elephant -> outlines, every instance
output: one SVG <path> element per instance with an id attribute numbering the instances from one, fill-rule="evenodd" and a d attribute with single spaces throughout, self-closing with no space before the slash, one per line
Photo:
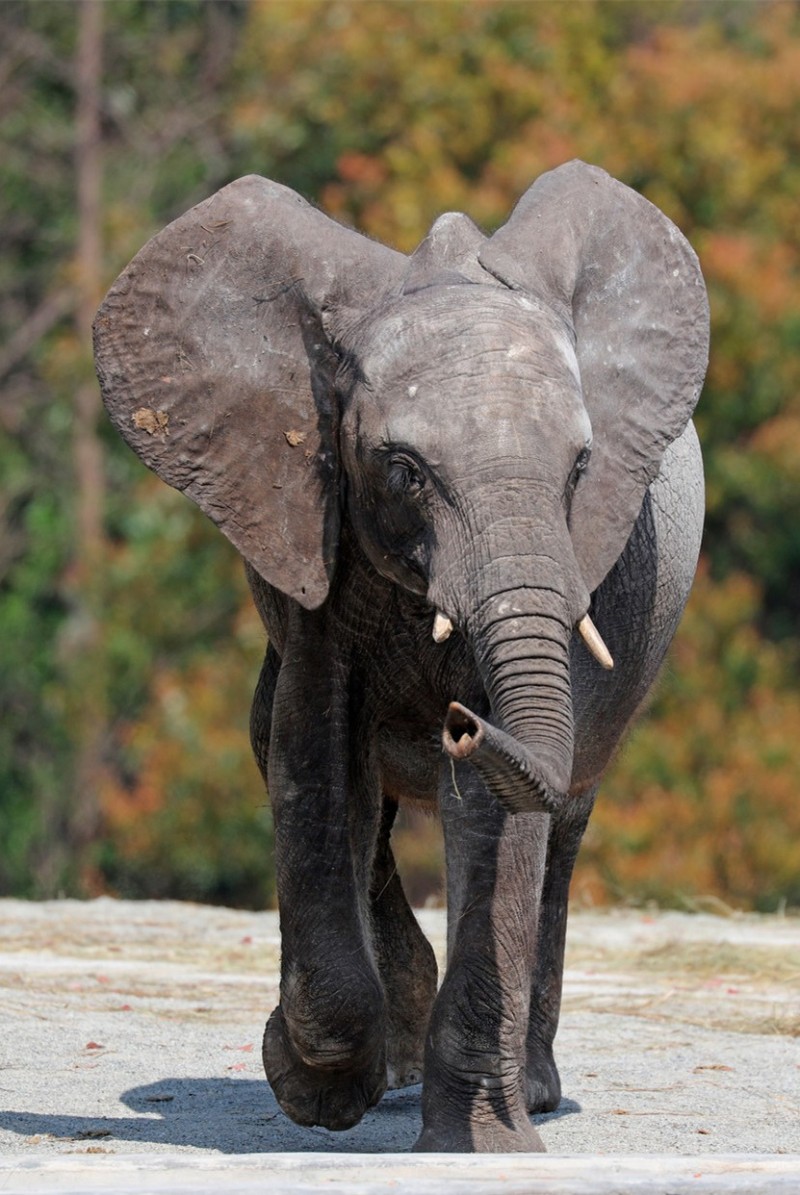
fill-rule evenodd
<path id="1" fill-rule="evenodd" d="M 704 504 L 702 462 L 691 418 L 708 364 L 708 305 L 700 266 L 686 239 L 658 208 L 599 168 L 574 160 L 539 176 L 495 234 L 487 236 L 463 213 L 444 213 L 410 256 L 335 222 L 286 186 L 252 175 L 231 182 L 150 239 L 112 286 L 95 319 L 95 359 L 105 404 L 115 426 L 148 467 L 195 502 L 239 550 L 269 642 L 252 705 L 251 742 L 272 803 L 282 949 L 279 1003 L 266 1022 L 264 1068 L 280 1106 L 296 1123 L 338 1130 L 354 1126 L 388 1089 L 422 1082 L 422 1130 L 414 1148 L 423 1151 L 537 1151 L 545 1148 L 529 1114 L 556 1109 L 562 1094 L 552 1047 L 560 1014 L 568 893 L 575 858 L 603 774 L 656 677 L 685 605 L 698 559 Z M 444 977 L 404 895 L 389 836 L 402 803 L 438 811 L 444 832 L 448 929 Z"/>

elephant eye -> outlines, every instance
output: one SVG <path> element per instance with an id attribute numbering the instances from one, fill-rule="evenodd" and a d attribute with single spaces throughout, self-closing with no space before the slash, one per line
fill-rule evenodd
<path id="1" fill-rule="evenodd" d="M 574 468 L 576 474 L 582 473 L 587 467 L 591 455 L 591 451 L 588 447 L 584 447 L 578 455 Z"/>
<path id="2" fill-rule="evenodd" d="M 411 458 L 404 456 L 394 456 L 389 459 L 387 473 L 387 488 L 393 494 L 400 496 L 416 497 L 425 489 L 426 479 L 421 469 Z"/>
<path id="3" fill-rule="evenodd" d="M 586 445 L 579 453 L 577 457 L 565 489 L 565 503 L 570 504 L 580 477 L 588 465 L 591 454 L 591 449 Z"/>

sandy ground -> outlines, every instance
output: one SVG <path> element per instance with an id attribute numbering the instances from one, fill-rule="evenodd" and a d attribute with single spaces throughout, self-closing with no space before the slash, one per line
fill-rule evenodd
<path id="1" fill-rule="evenodd" d="M 277 1000 L 279 941 L 277 916 L 171 903 L 127 903 L 103 899 L 89 903 L 0 901 L 0 1192 L 16 1190 L 11 1176 L 25 1171 L 76 1173 L 75 1167 L 97 1158 L 101 1175 L 116 1157 L 124 1170 L 140 1153 L 212 1168 L 223 1158 L 250 1164 L 245 1155 L 307 1154 L 318 1171 L 320 1154 L 349 1155 L 406 1153 L 420 1130 L 420 1088 L 391 1093 L 356 1128 L 342 1133 L 295 1127 L 277 1107 L 261 1070 L 260 1043 L 265 1017 Z M 796 1178 L 796 1187 L 773 1182 L 769 1190 L 800 1190 L 800 919 L 630 912 L 576 913 L 571 922 L 562 1024 L 557 1045 L 565 1098 L 556 1113 L 536 1119 L 550 1155 L 580 1156 L 668 1155 L 675 1159 L 675 1191 L 682 1158 L 741 1155 L 743 1172 L 752 1154 Z M 425 910 L 418 918 L 442 958 L 444 914 Z"/>

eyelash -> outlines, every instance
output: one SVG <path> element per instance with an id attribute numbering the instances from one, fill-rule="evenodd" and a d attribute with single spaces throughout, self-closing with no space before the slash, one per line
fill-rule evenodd
<path id="1" fill-rule="evenodd" d="M 579 481 L 581 475 L 587 468 L 591 454 L 590 448 L 584 448 L 578 455 L 567 483 L 565 491 L 565 499 L 570 502 Z"/>
<path id="2" fill-rule="evenodd" d="M 591 453 L 589 448 L 582 449 L 577 458 L 575 465 L 575 471 L 578 475 L 585 471 L 590 459 Z"/>
<path id="3" fill-rule="evenodd" d="M 414 461 L 404 457 L 397 457 L 390 459 L 387 472 L 387 487 L 391 493 L 415 497 L 423 491 L 427 479 Z"/>

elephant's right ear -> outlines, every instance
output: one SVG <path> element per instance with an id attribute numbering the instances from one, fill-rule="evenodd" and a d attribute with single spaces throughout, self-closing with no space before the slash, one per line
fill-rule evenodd
<path id="1" fill-rule="evenodd" d="M 408 259 L 335 223 L 288 188 L 253 175 L 232 183 L 173 222 L 145 246 L 111 288 L 95 319 L 95 360 L 108 415 L 131 447 L 162 479 L 194 499 L 263 578 L 310 609 L 325 600 L 333 567 L 339 522 L 333 381 L 337 358 L 323 331 L 323 314 L 368 305 L 402 278 Z"/>
<path id="2" fill-rule="evenodd" d="M 647 200 L 600 169 L 575 160 L 540 177 L 522 197 L 509 220 L 480 252 L 480 263 L 508 286 L 533 296 L 555 312 L 574 335 L 584 399 L 593 430 L 592 459 L 572 502 L 570 528 L 577 561 L 589 592 L 594 591 L 622 553 L 667 446 L 683 433 L 699 396 L 708 358 L 708 302 L 699 263 L 690 245 L 671 221 Z"/>

